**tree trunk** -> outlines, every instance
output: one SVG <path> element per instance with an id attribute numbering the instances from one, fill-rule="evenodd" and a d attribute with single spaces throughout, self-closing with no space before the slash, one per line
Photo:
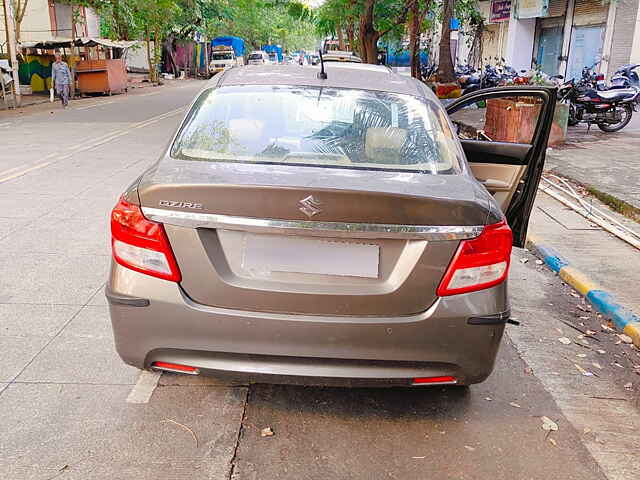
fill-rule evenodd
<path id="1" fill-rule="evenodd" d="M 15 2 L 14 16 L 15 32 L 15 36 L 16 42 L 20 42 L 21 27 L 21 23 L 24 17 L 26 9 L 28 4 L 28 0 L 24 0 L 20 1 L 19 0 Z"/>
<path id="2" fill-rule="evenodd" d="M 421 18 L 419 4 L 419 0 L 413 0 L 410 9 L 409 38 L 411 69 L 411 76 L 419 80 L 421 79 L 419 47 L 420 45 L 420 28 Z"/>
<path id="3" fill-rule="evenodd" d="M 442 29 L 439 48 L 439 62 L 437 75 L 439 83 L 451 83 L 456 81 L 450 46 L 451 24 L 451 20 L 453 16 L 455 0 L 444 0 L 443 24 Z"/>
<path id="4" fill-rule="evenodd" d="M 359 32 L 360 40 L 360 44 L 362 59 L 364 63 L 375 64 L 377 63 L 377 42 L 379 38 L 379 33 L 375 30 L 373 10 L 374 10 L 375 0 L 365 0 L 363 8 L 363 13 L 360 18 Z"/>
<path id="5" fill-rule="evenodd" d="M 338 24 L 336 28 L 338 40 L 338 49 L 342 51 L 346 50 L 344 40 L 344 35 L 343 33 L 342 26 Z"/>
<path id="6" fill-rule="evenodd" d="M 350 51 L 354 52 L 358 52 L 358 51 L 355 39 L 355 26 L 351 17 L 349 20 L 348 18 L 348 23 L 346 29 L 347 37 L 350 49 Z"/>
<path id="7" fill-rule="evenodd" d="M 349 43 L 350 49 L 353 52 L 358 54 L 361 58 L 363 54 L 359 50 L 359 45 L 356 39 L 355 30 L 356 32 L 356 27 L 353 15 L 352 14 L 355 0 L 348 0 L 348 14 L 346 18 L 346 32 Z"/>
<path id="8" fill-rule="evenodd" d="M 149 28 L 147 26 L 145 29 L 145 36 L 147 48 L 147 56 L 149 67 L 149 81 L 155 84 L 156 78 L 156 71 L 154 62 L 152 56 L 151 52 L 151 48 Z"/>
<path id="9" fill-rule="evenodd" d="M 69 66 L 71 75 L 70 84 L 70 98 L 75 98 L 75 62 L 73 61 L 74 57 L 74 45 L 76 37 L 76 28 L 74 14 L 74 6 L 72 2 L 70 2 L 71 22 L 71 42 L 70 51 L 71 57 Z M 79 53 L 79 46 L 78 51 Z"/>

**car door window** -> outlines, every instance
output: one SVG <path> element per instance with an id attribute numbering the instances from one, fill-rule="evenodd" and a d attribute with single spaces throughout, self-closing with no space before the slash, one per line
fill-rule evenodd
<path id="1" fill-rule="evenodd" d="M 504 87 L 487 89 L 471 93 L 453 102 L 446 108 L 460 141 L 473 174 L 489 191 L 505 214 L 514 234 L 514 246 L 524 246 L 529 217 L 544 163 L 547 141 L 553 127 L 556 91 L 549 87 Z"/>
<path id="2" fill-rule="evenodd" d="M 460 140 L 475 140 L 527 144 L 532 143 L 541 110 L 542 100 L 538 97 L 524 96 L 510 96 L 499 98 L 492 98 L 467 104 L 450 115 L 451 119 L 455 126 Z"/>

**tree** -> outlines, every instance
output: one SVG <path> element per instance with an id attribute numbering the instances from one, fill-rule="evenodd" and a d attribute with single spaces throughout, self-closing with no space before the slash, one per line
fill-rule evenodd
<path id="1" fill-rule="evenodd" d="M 407 0 L 409 7 L 409 44 L 411 64 L 411 74 L 413 78 L 421 79 L 420 62 L 420 38 L 424 28 L 424 24 L 427 13 L 432 8 L 433 0 Z"/>
<path id="2" fill-rule="evenodd" d="M 14 11 L 16 42 L 20 42 L 21 27 L 21 23 L 24 17 L 28 4 L 28 0 L 13 0 Z"/>
<path id="3" fill-rule="evenodd" d="M 451 20 L 453 17 L 455 6 L 455 0 L 443 0 L 442 28 L 439 49 L 438 66 L 437 77 L 439 82 L 444 83 L 451 83 L 456 81 L 456 80 L 452 58 L 450 42 L 451 30 Z"/>
<path id="4" fill-rule="evenodd" d="M 377 43 L 380 38 L 394 31 L 398 34 L 398 30 L 402 31 L 407 18 L 411 1 L 389 0 L 361 0 L 361 10 L 359 28 L 360 52 L 365 63 L 377 63 Z"/>

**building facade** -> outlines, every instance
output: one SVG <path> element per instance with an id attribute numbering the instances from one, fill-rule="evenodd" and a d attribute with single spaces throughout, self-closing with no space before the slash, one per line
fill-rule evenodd
<path id="1" fill-rule="evenodd" d="M 609 76 L 622 65 L 629 63 L 640 63 L 640 0 L 479 0 L 479 8 L 485 19 L 486 27 L 482 37 L 482 62 L 494 64 L 505 58 L 505 63 L 519 70 L 533 68 L 536 64 L 548 75 L 562 75 L 567 78 L 579 77 L 583 67 L 588 66 Z M 463 48 L 458 56 L 458 61 L 462 64 L 467 53 Z"/>
<path id="2" fill-rule="evenodd" d="M 29 0 L 25 14 L 20 26 L 19 41 L 39 41 L 52 40 L 71 37 L 71 9 L 70 5 L 50 0 Z M 76 37 L 100 37 L 99 17 L 92 8 L 86 7 L 77 7 Z M 6 36 L 4 14 L 0 3 L 0 43 L 3 47 L 0 52 L 7 51 L 4 47 Z"/>

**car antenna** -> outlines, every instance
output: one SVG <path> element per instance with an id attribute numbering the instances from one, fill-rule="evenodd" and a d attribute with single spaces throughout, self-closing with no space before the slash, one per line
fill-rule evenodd
<path id="1" fill-rule="evenodd" d="M 321 67 L 320 71 L 317 75 L 317 78 L 320 79 L 327 79 L 327 75 L 324 69 L 324 67 L 322 51 L 321 49 L 318 50 L 319 54 L 320 61 Z"/>

